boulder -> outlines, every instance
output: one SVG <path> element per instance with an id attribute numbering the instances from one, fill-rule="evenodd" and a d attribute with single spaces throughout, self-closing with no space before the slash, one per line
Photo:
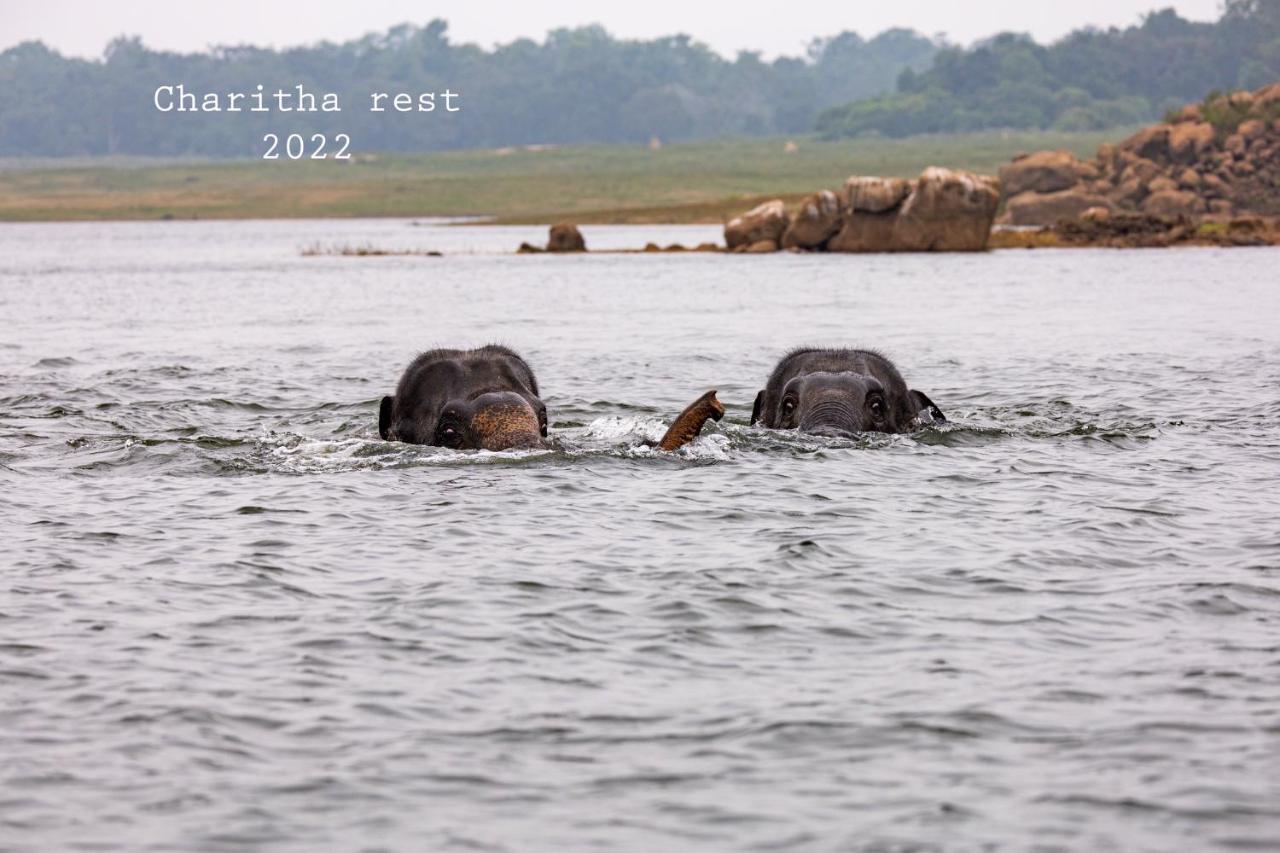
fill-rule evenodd
<path id="1" fill-rule="evenodd" d="M 729 221 L 724 228 L 726 244 L 730 250 L 766 241 L 778 244 L 790 222 L 783 201 L 775 199 L 761 204 L 747 212 Z"/>
<path id="2" fill-rule="evenodd" d="M 1206 122 L 1197 121 L 1175 124 L 1168 131 L 1168 148 L 1171 159 L 1176 163 L 1187 164 L 1194 162 L 1208 149 L 1213 145 L 1215 134 L 1213 126 Z"/>
<path id="3" fill-rule="evenodd" d="M 1108 195 L 1112 200 L 1121 205 L 1135 206 L 1149 193 L 1146 184 L 1134 178 L 1120 184 Z"/>
<path id="4" fill-rule="evenodd" d="M 1006 195 L 1010 197 L 1029 191 L 1044 193 L 1052 193 L 1072 187 L 1084 180 L 1091 180 L 1098 177 L 1098 168 L 1077 158 L 1068 151 L 1041 151 L 1017 159 L 999 170 L 999 179 Z"/>
<path id="5" fill-rule="evenodd" d="M 1103 221 L 1109 219 L 1111 212 L 1109 208 L 1101 206 L 1096 206 L 1085 210 L 1079 218 L 1090 221 Z"/>
<path id="6" fill-rule="evenodd" d="M 1156 125 L 1140 130 L 1122 142 L 1121 148 L 1132 152 L 1138 156 L 1150 160 L 1162 160 L 1167 159 L 1169 146 L 1169 127 L 1165 125 Z"/>
<path id="7" fill-rule="evenodd" d="M 845 181 L 842 193 L 845 210 L 872 213 L 882 213 L 897 207 L 904 201 L 913 188 L 913 182 L 903 178 L 893 178 L 854 176 Z"/>
<path id="8" fill-rule="evenodd" d="M 893 251 L 980 251 L 986 249 L 991 229 L 1001 197 L 1001 186 L 998 179 L 962 171 L 930 166 L 924 171 L 910 194 L 899 209 L 893 228 Z"/>
<path id="9" fill-rule="evenodd" d="M 876 213 L 856 210 L 846 210 L 840 230 L 827 242 L 827 251 L 838 252 L 881 252 L 894 250 L 894 227 L 897 217 L 897 211 Z"/>
<path id="10" fill-rule="evenodd" d="M 986 248 L 1000 197 L 1000 183 L 995 178 L 930 166 L 916 181 L 856 178 L 846 184 L 848 203 L 844 209 L 841 228 L 826 244 L 828 251 L 849 252 L 921 251 L 978 251 Z"/>
<path id="11" fill-rule="evenodd" d="M 1237 158 L 1243 157 L 1247 150 L 1247 142 L 1238 132 L 1227 137 L 1224 143 L 1224 149 L 1233 156 Z"/>
<path id="12" fill-rule="evenodd" d="M 1097 162 L 1105 174 L 1112 175 L 1118 174 L 1126 164 L 1122 159 L 1120 149 L 1112 143 L 1103 143 L 1098 149 L 1096 157 Z"/>
<path id="13" fill-rule="evenodd" d="M 1226 96 L 1227 102 L 1231 107 L 1247 111 L 1254 106 L 1254 93 L 1246 91 L 1235 91 Z"/>
<path id="14" fill-rule="evenodd" d="M 1148 192 L 1152 194 L 1173 190 L 1177 190 L 1179 187 L 1178 181 L 1166 176 L 1161 175 L 1148 183 L 1147 188 Z"/>
<path id="15" fill-rule="evenodd" d="M 1264 136 L 1266 132 L 1266 125 L 1262 120 L 1256 119 L 1250 119 L 1241 123 L 1237 129 L 1237 133 L 1247 142 L 1252 142 Z"/>
<path id="16" fill-rule="evenodd" d="M 1138 158 L 1128 165 L 1119 176 L 1119 184 L 1135 179 L 1145 184 L 1157 178 L 1163 173 L 1160 167 L 1153 162 L 1144 158 Z"/>
<path id="17" fill-rule="evenodd" d="M 773 240 L 766 239 L 751 243 L 742 250 L 746 253 L 766 253 L 777 252 L 779 249 L 779 244 Z"/>
<path id="18" fill-rule="evenodd" d="M 1053 225 L 1060 221 L 1078 219 L 1085 211 L 1096 207 L 1111 209 L 1114 204 L 1105 197 L 1069 189 L 1050 194 L 1024 193 L 1010 199 L 1005 203 L 1011 225 Z"/>
<path id="19" fill-rule="evenodd" d="M 1172 121 L 1175 124 L 1190 122 L 1199 122 L 1203 121 L 1203 115 L 1199 106 L 1195 104 L 1190 104 L 1183 107 L 1173 116 Z"/>
<path id="20" fill-rule="evenodd" d="M 1202 176 L 1200 180 L 1201 188 L 1206 195 L 1217 197 L 1221 197 L 1226 195 L 1228 191 L 1227 184 L 1216 174 L 1210 173 Z"/>
<path id="21" fill-rule="evenodd" d="M 1151 215 L 1168 217 L 1187 216 L 1193 216 L 1203 211 L 1203 207 L 1199 198 L 1196 194 L 1177 190 L 1168 190 L 1154 193 L 1145 200 L 1142 205 L 1143 212 Z"/>
<path id="22" fill-rule="evenodd" d="M 567 222 L 563 222 L 551 226 L 546 251 L 551 252 L 577 252 L 586 251 L 585 240 L 576 225 Z"/>
<path id="23" fill-rule="evenodd" d="M 819 247 L 841 227 L 841 204 L 835 193 L 828 190 L 823 190 L 804 199 L 783 235 L 781 243 L 782 248 L 802 248 L 807 249 Z"/>
<path id="24" fill-rule="evenodd" d="M 1255 112 L 1262 112 L 1268 107 L 1274 104 L 1280 104 L 1280 82 L 1258 89 L 1254 93 L 1253 108 Z"/>
<path id="25" fill-rule="evenodd" d="M 1186 168 L 1180 174 L 1178 178 L 1178 184 L 1179 188 L 1195 191 L 1199 190 L 1201 186 L 1201 178 L 1198 172 L 1192 168 Z"/>

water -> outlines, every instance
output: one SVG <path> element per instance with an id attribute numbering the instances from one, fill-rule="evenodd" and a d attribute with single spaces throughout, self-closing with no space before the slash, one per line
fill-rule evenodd
<path id="1" fill-rule="evenodd" d="M 583 850 L 1280 849 L 1280 250 L 1007 251 L 978 256 L 516 256 L 504 253 L 543 229 L 453 228 L 399 221 L 6 225 L 0 232 L 0 533 L 5 544 L 0 639 L 0 849 Z M 376 438 L 377 402 L 420 348 L 491 342 L 517 347 L 539 374 L 557 448 L 493 455 L 388 445 Z M 952 419 L 914 436 L 819 441 L 747 428 L 752 399 L 779 354 L 800 343 L 880 346 Z M 713 386 L 730 413 L 674 456 L 642 448 L 686 402 Z M 595 247 L 714 239 L 716 228 L 586 228 Z M 302 257 L 305 245 L 361 244 L 446 251 L 446 257 Z"/>

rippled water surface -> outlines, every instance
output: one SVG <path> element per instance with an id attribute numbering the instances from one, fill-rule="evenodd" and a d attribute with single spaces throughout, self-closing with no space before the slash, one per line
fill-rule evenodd
<path id="1" fill-rule="evenodd" d="M 544 229 L 462 228 L 388 221 L 7 225 L 0 228 L 0 849 L 553 850 L 1199 850 L 1280 848 L 1280 250 L 1004 251 L 978 256 L 509 255 Z M 542 452 L 466 453 L 381 442 L 376 405 L 417 350 L 492 341 L 521 350 L 539 375 L 557 446 Z M 952 418 L 917 435 L 822 441 L 748 428 L 751 401 L 778 356 L 801 343 L 878 346 Z M 643 448 L 685 403 L 714 386 L 729 415 L 677 455 Z M 585 228 L 594 248 L 715 239 L 717 228 Z M 304 246 L 346 244 L 441 250 L 445 257 L 303 257 Z"/>

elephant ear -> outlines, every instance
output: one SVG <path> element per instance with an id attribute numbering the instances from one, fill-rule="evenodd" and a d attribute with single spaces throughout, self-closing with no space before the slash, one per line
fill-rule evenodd
<path id="1" fill-rule="evenodd" d="M 909 391 L 909 396 L 916 408 L 917 414 L 927 411 L 930 417 L 933 421 L 942 422 L 948 421 L 946 417 L 939 407 L 926 395 L 922 392 L 913 389 Z"/>
<path id="2" fill-rule="evenodd" d="M 757 395 L 754 402 L 750 421 L 751 425 L 755 425 L 761 418 L 762 413 L 765 408 L 766 390 L 760 390 Z"/>
<path id="3" fill-rule="evenodd" d="M 379 415 L 379 431 L 380 437 L 384 440 L 392 440 L 391 433 L 391 423 L 395 397 L 391 396 L 384 396 L 381 401 Z"/>

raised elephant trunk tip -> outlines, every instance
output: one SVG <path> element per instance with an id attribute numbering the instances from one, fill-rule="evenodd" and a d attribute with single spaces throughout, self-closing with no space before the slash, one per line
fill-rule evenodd
<path id="1" fill-rule="evenodd" d="M 713 389 L 705 393 L 684 409 L 671 425 L 657 446 L 664 451 L 674 451 L 695 439 L 708 419 L 719 421 L 725 414 L 725 409 L 716 396 L 717 392 Z"/>

